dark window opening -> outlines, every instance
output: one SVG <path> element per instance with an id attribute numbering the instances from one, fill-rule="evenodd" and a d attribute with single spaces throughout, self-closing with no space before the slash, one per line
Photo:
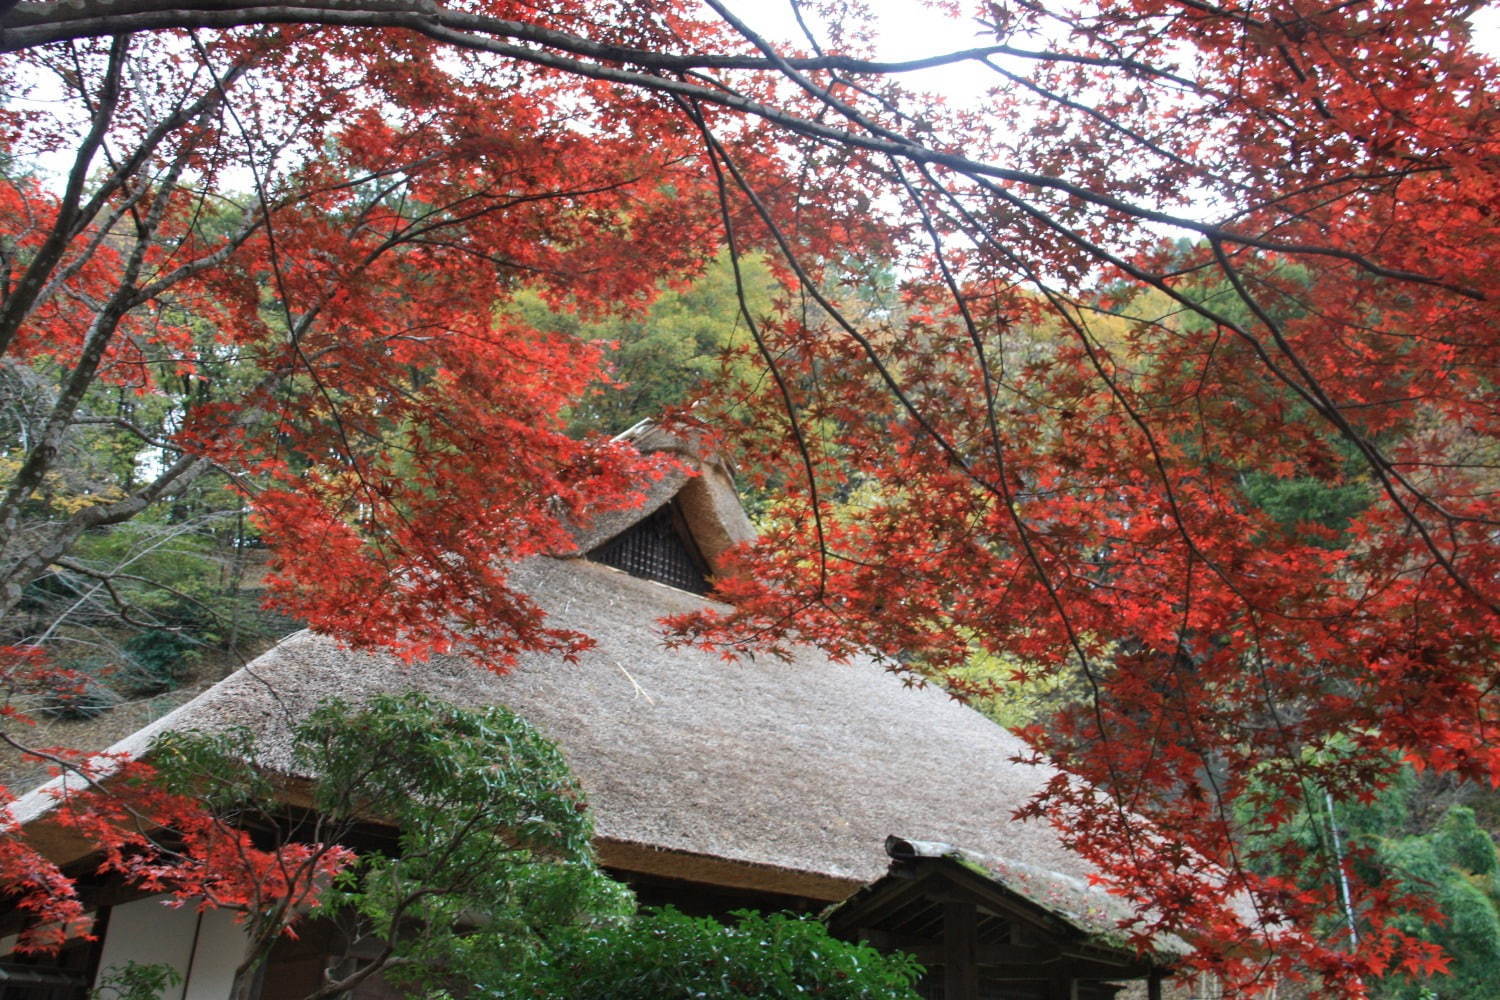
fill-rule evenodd
<path id="1" fill-rule="evenodd" d="M 596 547 L 586 555 L 589 559 L 620 569 L 632 575 L 662 583 L 696 594 L 706 594 L 709 590 L 707 565 L 688 531 L 678 503 L 674 500 L 620 534 Z"/>
<path id="2" fill-rule="evenodd" d="M 107 925 L 108 907 L 96 912 L 90 934 L 93 940 L 77 937 L 70 939 L 55 953 L 19 956 L 11 955 L 0 958 L 0 1000 L 86 1000 L 93 985 Z"/>

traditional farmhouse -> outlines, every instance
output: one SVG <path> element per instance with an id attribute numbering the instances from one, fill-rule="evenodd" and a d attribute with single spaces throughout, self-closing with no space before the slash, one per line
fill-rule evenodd
<path id="1" fill-rule="evenodd" d="M 510 675 L 496 676 L 453 657 L 411 668 L 390 657 L 350 652 L 311 632 L 292 636 L 247 667 L 119 746 L 138 754 L 162 730 L 247 727 L 257 735 L 270 767 L 290 768 L 285 738 L 290 724 L 332 694 L 352 702 L 376 693 L 416 688 L 459 704 L 504 703 L 558 741 L 588 794 L 596 819 L 598 857 L 648 903 L 670 902 L 699 914 L 746 907 L 822 911 L 838 934 L 913 951 L 928 968 L 926 995 L 947 1000 L 1105 1000 L 1127 979 L 1148 979 L 1155 995 L 1161 967 L 1119 945 L 1120 902 L 1088 884 L 1089 869 L 1045 824 L 1013 822 L 1011 815 L 1050 775 L 1011 760 L 1025 750 L 1010 733 L 937 690 L 909 688 L 871 663 L 836 664 L 808 649 L 792 663 L 765 657 L 728 662 L 706 652 L 664 649 L 655 622 L 699 607 L 718 558 L 752 533 L 724 463 L 694 454 L 675 438 L 645 424 L 630 433 L 642 450 L 676 450 L 698 473 L 671 475 L 654 485 L 646 505 L 593 527 L 568 557 L 533 559 L 514 578 L 563 627 L 586 633 L 599 643 L 575 665 L 527 657 Z M 80 999 L 97 971 L 127 961 L 170 961 L 184 972 L 181 1000 L 223 1000 L 238 953 L 237 929 L 225 915 L 106 895 L 98 898 L 97 944 L 77 948 L 60 969 L 0 966 L 0 1000 Z M 261 990 L 265 1000 L 292 999 L 318 970 L 315 944 L 274 956 Z M 66 841 L 49 842 L 43 798 L 22 803 L 36 841 L 70 861 Z"/>

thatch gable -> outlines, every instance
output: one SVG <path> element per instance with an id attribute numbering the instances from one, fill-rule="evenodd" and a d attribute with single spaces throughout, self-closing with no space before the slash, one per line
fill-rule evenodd
<path id="1" fill-rule="evenodd" d="M 679 464 L 646 489 L 643 503 L 635 508 L 605 513 L 575 532 L 576 549 L 558 555 L 588 554 L 669 505 L 676 505 L 691 546 L 704 558 L 711 573 L 720 572 L 720 557 L 732 546 L 752 540 L 756 535 L 739 501 L 734 484 L 734 470 L 723 457 L 706 448 L 701 441 L 688 441 L 647 419 L 618 436 L 617 440 L 629 442 L 644 454 L 668 454 Z"/>

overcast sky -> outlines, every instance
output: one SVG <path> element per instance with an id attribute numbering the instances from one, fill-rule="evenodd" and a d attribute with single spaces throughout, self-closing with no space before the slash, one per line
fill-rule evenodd
<path id="1" fill-rule="evenodd" d="M 913 59 L 983 44 L 989 41 L 973 21 L 957 21 L 946 18 L 926 8 L 917 0 L 869 0 L 880 20 L 881 57 L 894 60 Z M 796 23 L 785 0 L 729 0 L 730 7 L 757 31 L 780 39 L 801 39 Z M 917 77 L 923 87 L 941 90 L 955 97 L 980 95 L 994 76 L 973 66 L 926 71 Z M 1471 22 L 1476 43 L 1493 57 L 1500 58 L 1500 0 L 1495 0 L 1475 15 Z"/>

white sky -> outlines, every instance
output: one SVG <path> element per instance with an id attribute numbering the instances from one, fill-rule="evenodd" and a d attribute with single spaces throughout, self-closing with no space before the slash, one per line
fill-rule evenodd
<path id="1" fill-rule="evenodd" d="M 993 38 L 979 34 L 980 29 L 972 21 L 955 21 L 925 8 L 916 0 L 869 0 L 879 21 L 880 58 L 892 61 L 915 59 L 988 44 Z M 969 65 L 926 70 L 907 78 L 912 87 L 946 93 L 951 99 L 978 98 L 995 82 L 994 74 L 980 67 Z M 769 37 L 801 43 L 803 38 L 786 0 L 727 0 L 727 5 L 756 31 Z"/>
<path id="2" fill-rule="evenodd" d="M 984 44 L 990 41 L 972 21 L 954 21 L 924 7 L 918 0 L 868 0 L 880 21 L 880 57 L 891 60 L 914 59 Z M 786 0 L 728 0 L 728 5 L 755 30 L 772 38 L 802 39 Z M 942 92 L 954 99 L 977 98 L 996 80 L 990 72 L 974 66 L 935 69 L 912 76 L 913 85 Z M 1495 58 L 1500 58 L 1500 0 L 1494 0 L 1471 19 L 1474 40 L 1480 49 Z"/>
<path id="3" fill-rule="evenodd" d="M 1475 14 L 1471 19 L 1471 26 L 1476 44 L 1480 49 L 1495 58 L 1500 58 L 1500 6 L 1492 3 Z"/>
<path id="4" fill-rule="evenodd" d="M 895 61 L 914 59 L 982 45 L 989 40 L 974 21 L 950 19 L 929 9 L 918 0 L 868 0 L 880 22 L 879 58 Z M 981 101 L 986 90 L 997 82 L 994 74 L 982 67 L 970 64 L 923 71 L 906 77 L 913 88 L 940 92 L 956 103 Z M 786 0 L 727 0 L 730 6 L 757 31 L 773 38 L 800 42 L 802 37 Z M 1476 45 L 1494 58 L 1500 58 L 1500 0 L 1493 0 L 1471 20 Z M 61 154 L 48 160 L 57 160 L 65 168 L 70 159 Z M 44 170 L 54 165 L 49 161 Z"/>

